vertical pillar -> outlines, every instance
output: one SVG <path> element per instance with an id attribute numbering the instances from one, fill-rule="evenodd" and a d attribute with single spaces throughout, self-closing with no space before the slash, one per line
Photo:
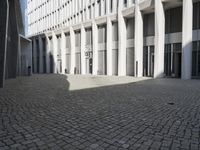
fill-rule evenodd
<path id="1" fill-rule="evenodd" d="M 95 1 L 94 10 L 94 18 L 98 17 L 99 13 L 99 11 L 98 8 L 99 10 L 98 4 L 98 3 L 99 2 Z"/>
<path id="2" fill-rule="evenodd" d="M 65 74 L 66 64 L 66 38 L 64 32 L 62 32 L 61 35 L 61 53 L 62 67 L 62 74 Z"/>
<path id="3" fill-rule="evenodd" d="M 85 38 L 86 40 L 86 35 L 84 26 L 82 24 L 81 29 L 81 74 L 84 75 L 86 74 L 86 67 L 85 52 L 86 41 Z"/>
<path id="4" fill-rule="evenodd" d="M 119 5 L 118 10 L 118 34 L 119 38 L 118 43 L 118 75 L 121 76 L 125 76 L 126 74 L 126 25 L 125 20 L 122 14 L 121 10 L 123 5 L 123 1 L 119 0 L 118 1 Z"/>
<path id="5" fill-rule="evenodd" d="M 110 75 L 111 77 L 112 73 L 112 23 L 110 18 L 108 15 L 107 20 L 107 31 L 106 29 L 107 33 L 107 41 L 106 45 L 107 53 L 107 75 Z"/>
<path id="6" fill-rule="evenodd" d="M 107 28 L 106 30 L 107 34 L 106 32 L 107 38 L 106 38 L 107 40 L 106 47 L 107 51 L 106 49 L 107 55 L 107 75 L 110 75 L 111 77 L 112 73 L 112 24 L 111 20 L 109 16 L 110 12 L 110 0 L 107 0 L 106 3 L 106 14 L 108 15 L 107 20 Z"/>
<path id="7" fill-rule="evenodd" d="M 47 35 L 45 35 L 46 39 L 46 73 L 50 73 L 50 43 L 49 39 Z"/>
<path id="8" fill-rule="evenodd" d="M 100 0 L 101 6 L 101 15 L 102 17 L 105 13 L 105 7 L 104 0 Z"/>
<path id="9" fill-rule="evenodd" d="M 192 34 L 193 16 L 193 1 L 191 0 L 183 0 L 183 20 L 182 43 L 182 79 L 189 79 L 191 78 L 192 58 Z"/>
<path id="10" fill-rule="evenodd" d="M 71 63 L 70 70 L 70 74 L 74 74 L 75 62 L 75 35 L 74 31 L 72 27 L 70 27 L 70 36 L 71 50 Z"/>
<path id="11" fill-rule="evenodd" d="M 86 13 L 85 17 L 86 15 L 85 20 L 87 20 L 89 19 L 89 13 L 88 6 L 88 2 L 86 2 L 86 10 L 85 13 Z"/>
<path id="12" fill-rule="evenodd" d="M 135 65 L 135 76 L 138 77 L 142 77 L 143 75 L 143 21 L 142 14 L 139 7 L 139 0 L 136 0 L 135 9 L 135 38 L 134 37 L 135 45 L 135 61 L 134 59 L 135 63 L 134 63 Z"/>
<path id="13" fill-rule="evenodd" d="M 57 38 L 54 32 L 52 32 L 53 48 L 53 72 L 56 73 L 57 73 L 57 50 L 58 52 L 57 47 L 58 47 L 57 44 Z"/>
<path id="14" fill-rule="evenodd" d="M 33 57 L 34 69 L 33 67 L 34 72 L 32 73 L 37 73 L 37 51 L 36 40 L 34 37 L 33 42 Z"/>
<path id="15" fill-rule="evenodd" d="M 154 78 L 163 77 L 164 73 L 164 52 L 165 34 L 165 17 L 163 5 L 161 0 L 155 0 L 155 52 L 154 71 Z"/>
<path id="16" fill-rule="evenodd" d="M 130 7 L 132 3 L 132 0 L 127 0 L 127 7 Z"/>
<path id="17" fill-rule="evenodd" d="M 93 43 L 93 75 L 97 75 L 98 73 L 98 29 L 97 25 L 95 21 L 93 21 L 92 26 L 92 37 L 93 41 L 92 39 Z"/>
<path id="18" fill-rule="evenodd" d="M 106 0 L 106 13 L 107 15 L 110 14 L 110 6 L 111 0 Z"/>
<path id="19" fill-rule="evenodd" d="M 94 10 L 95 12 L 93 5 L 93 1 L 91 4 L 91 9 L 90 7 L 91 11 L 91 18 L 89 19 L 93 19 L 94 17 Z"/>
<path id="20" fill-rule="evenodd" d="M 43 70 L 43 44 L 44 44 L 41 36 L 38 37 L 39 43 L 39 54 L 40 52 L 39 57 L 40 60 L 39 63 L 40 61 L 39 66 L 40 66 L 39 69 L 39 73 L 44 73 Z"/>
<path id="21" fill-rule="evenodd" d="M 112 9 L 113 13 L 117 12 L 117 0 L 112 0 L 113 2 L 113 8 Z"/>

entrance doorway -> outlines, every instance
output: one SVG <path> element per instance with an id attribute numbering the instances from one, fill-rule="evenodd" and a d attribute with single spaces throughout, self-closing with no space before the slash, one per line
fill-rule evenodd
<path id="1" fill-rule="evenodd" d="M 90 59 L 86 59 L 86 74 L 92 74 L 92 70 L 93 66 L 92 63 L 93 65 L 93 61 L 91 57 Z"/>
<path id="2" fill-rule="evenodd" d="M 53 72 L 54 68 L 54 64 L 53 55 L 51 53 L 49 57 L 50 57 L 50 73 L 53 73 L 54 71 Z"/>
<path id="3" fill-rule="evenodd" d="M 107 50 L 99 50 L 98 53 L 98 75 L 106 75 L 107 73 L 107 61 L 106 56 L 107 58 L 106 51 Z"/>
<path id="4" fill-rule="evenodd" d="M 130 76 L 134 76 L 135 74 L 134 69 L 135 71 L 134 65 L 135 67 L 134 60 L 134 48 L 133 47 L 131 48 L 127 48 L 126 53 L 126 75 Z"/>
<path id="5" fill-rule="evenodd" d="M 179 78 L 181 77 L 182 59 L 182 44 L 180 43 L 176 43 L 174 44 L 167 44 L 165 45 L 165 49 L 164 64 L 165 64 L 164 67 L 164 72 L 166 77 L 170 77 Z"/>
<path id="6" fill-rule="evenodd" d="M 145 46 L 143 52 L 143 62 L 144 60 L 143 65 L 143 76 L 149 77 L 153 77 L 154 75 L 154 46 Z"/>
<path id="7" fill-rule="evenodd" d="M 58 74 L 62 73 L 62 63 L 61 59 L 58 59 L 57 62 L 57 73 L 60 73 Z"/>
<path id="8" fill-rule="evenodd" d="M 92 71 L 93 65 L 93 58 L 92 60 L 93 55 L 91 50 L 87 50 L 85 53 L 86 63 L 86 74 L 92 74 L 92 73 L 93 69 Z"/>

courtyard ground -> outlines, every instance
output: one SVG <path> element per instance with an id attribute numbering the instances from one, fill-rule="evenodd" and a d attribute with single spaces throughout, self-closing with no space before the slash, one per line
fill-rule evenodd
<path id="1" fill-rule="evenodd" d="M 200 148 L 200 80 L 159 79 L 123 77 L 109 77 L 50 75 L 35 75 L 31 77 L 22 77 L 12 80 L 7 80 L 4 89 L 0 89 L 0 150 L 13 149 L 51 149 L 55 150 L 59 149 L 72 150 L 121 150 L 150 149 L 155 150 L 176 149 L 189 150 L 187 149 L 196 150 Z"/>

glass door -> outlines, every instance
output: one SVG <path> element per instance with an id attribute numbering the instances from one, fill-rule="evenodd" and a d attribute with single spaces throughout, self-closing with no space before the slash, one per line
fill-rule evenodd
<path id="1" fill-rule="evenodd" d="M 145 46 L 143 52 L 143 76 L 152 77 L 154 76 L 154 46 Z"/>

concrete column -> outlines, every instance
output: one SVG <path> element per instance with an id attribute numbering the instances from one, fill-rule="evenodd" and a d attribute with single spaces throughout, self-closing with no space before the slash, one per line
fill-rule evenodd
<path id="1" fill-rule="evenodd" d="M 53 48 L 53 72 L 56 73 L 57 73 L 57 50 L 58 52 L 57 47 L 58 47 L 57 44 L 57 38 L 54 32 L 52 32 Z"/>
<path id="2" fill-rule="evenodd" d="M 93 43 L 93 75 L 97 75 L 98 73 L 98 29 L 97 25 L 95 21 L 93 21 L 92 26 L 92 35 L 93 41 L 92 39 Z"/>
<path id="3" fill-rule="evenodd" d="M 102 17 L 105 13 L 104 9 L 105 10 L 104 0 L 100 0 L 101 6 L 101 15 Z"/>
<path id="4" fill-rule="evenodd" d="M 127 7 L 130 7 L 132 3 L 131 0 L 127 0 Z M 138 0 L 136 0 L 136 1 L 137 1 Z"/>
<path id="5" fill-rule="evenodd" d="M 182 35 L 182 79 L 189 79 L 191 78 L 192 64 L 192 35 L 193 15 L 193 1 L 191 0 L 183 0 L 183 25 L 182 30 L 183 28 Z"/>
<path id="6" fill-rule="evenodd" d="M 72 0 L 71 3 L 72 15 L 73 17 L 74 13 L 74 0 Z"/>
<path id="7" fill-rule="evenodd" d="M 126 24 L 124 18 L 120 9 L 119 7 L 118 16 L 118 37 L 119 35 L 118 40 L 118 75 L 121 76 L 125 76 L 126 74 Z"/>
<path id="8" fill-rule="evenodd" d="M 61 34 L 61 53 L 62 67 L 62 74 L 65 74 L 66 64 L 66 37 L 63 31 Z"/>
<path id="9" fill-rule="evenodd" d="M 68 13 L 71 20 L 71 9 L 72 5 L 71 7 L 71 1 L 69 1 L 68 6 Z M 70 22 L 69 23 L 70 25 Z"/>
<path id="10" fill-rule="evenodd" d="M 99 13 L 98 8 L 99 10 L 98 3 L 99 2 L 95 1 L 95 5 L 94 8 L 95 14 L 94 18 L 98 17 L 99 14 L 97 13 Z"/>
<path id="11" fill-rule="evenodd" d="M 34 37 L 33 42 L 33 55 L 34 63 L 33 61 L 34 65 L 34 69 L 33 67 L 34 72 L 32 73 L 37 73 L 37 49 L 36 44 L 36 40 Z"/>
<path id="12" fill-rule="evenodd" d="M 81 74 L 84 75 L 86 74 L 86 65 L 85 54 L 86 40 L 86 35 L 84 26 L 82 24 L 81 29 Z"/>
<path id="13" fill-rule="evenodd" d="M 106 14 L 110 14 L 110 4 L 111 0 L 106 0 Z"/>
<path id="14" fill-rule="evenodd" d="M 91 19 L 95 18 L 94 17 L 94 10 L 95 12 L 93 5 L 93 3 L 91 3 L 91 9 L 90 7 L 91 11 Z"/>
<path id="15" fill-rule="evenodd" d="M 108 15 L 107 20 L 107 30 L 106 28 L 107 34 L 106 32 L 107 36 L 107 41 L 106 46 L 107 52 L 106 50 L 107 54 L 107 75 L 110 75 L 111 77 L 112 73 L 112 23 L 110 18 Z M 109 15 L 110 13 L 110 0 L 106 0 L 106 14 Z"/>
<path id="16" fill-rule="evenodd" d="M 46 39 L 46 73 L 50 73 L 50 41 L 47 35 L 45 35 Z"/>
<path id="17" fill-rule="evenodd" d="M 113 13 L 117 12 L 117 0 L 112 0 L 113 2 Z"/>
<path id="18" fill-rule="evenodd" d="M 40 64 L 39 69 L 39 73 L 44 73 L 43 70 L 43 44 L 44 44 L 42 40 L 42 37 L 40 36 L 38 37 L 39 43 L 39 54 L 40 52 L 39 57 L 40 60 L 39 63 L 40 61 L 39 66 Z"/>
<path id="19" fill-rule="evenodd" d="M 110 17 L 107 17 L 107 41 L 106 45 L 107 53 L 107 75 L 110 75 L 111 77 L 112 73 L 112 41 L 113 43 L 112 38 L 112 23 Z"/>
<path id="20" fill-rule="evenodd" d="M 138 77 L 142 77 L 143 75 L 143 21 L 142 14 L 139 7 L 139 0 L 136 0 L 135 7 L 135 36 L 134 40 L 135 42 L 135 61 L 134 59 L 135 63 L 134 63 L 135 65 L 135 76 Z"/>
<path id="21" fill-rule="evenodd" d="M 66 12 L 67 20 L 68 22 L 69 14 L 69 3 L 67 1 Z"/>
<path id="22" fill-rule="evenodd" d="M 88 3 L 86 3 L 86 9 L 85 14 L 86 12 L 86 16 L 85 20 L 88 20 L 89 18 L 89 12 L 88 7 Z"/>
<path id="23" fill-rule="evenodd" d="M 163 5 L 161 0 L 155 0 L 155 49 L 154 70 L 154 78 L 163 77 L 164 73 L 164 54 L 165 36 L 165 17 Z"/>
<path id="24" fill-rule="evenodd" d="M 75 35 L 74 31 L 72 27 L 70 27 L 70 36 L 71 50 L 71 63 L 70 70 L 70 74 L 74 74 L 75 62 Z"/>

